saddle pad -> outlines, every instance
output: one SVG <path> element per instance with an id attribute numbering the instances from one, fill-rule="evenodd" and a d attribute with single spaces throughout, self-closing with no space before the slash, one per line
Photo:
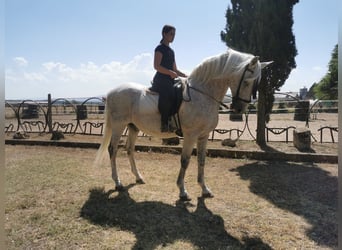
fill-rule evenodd
<path id="1" fill-rule="evenodd" d="M 142 114 L 148 114 L 159 113 L 158 108 L 158 104 L 159 94 L 148 89 L 146 89 L 142 91 L 139 99 L 139 113 Z"/>
<path id="2" fill-rule="evenodd" d="M 146 94 L 157 95 L 159 95 L 157 92 L 153 91 L 149 88 L 148 88 L 145 90 Z"/>

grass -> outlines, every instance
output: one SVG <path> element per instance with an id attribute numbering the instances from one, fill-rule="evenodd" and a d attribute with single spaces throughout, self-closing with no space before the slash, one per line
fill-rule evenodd
<path id="1" fill-rule="evenodd" d="M 138 167 L 145 178 L 146 185 L 135 185 L 125 152 L 119 151 L 118 158 L 119 172 L 126 190 L 119 193 L 113 190 L 109 162 L 98 168 L 91 166 L 96 150 L 47 147 L 17 146 L 6 146 L 6 221 L 5 226 L 8 249 L 332 249 L 337 248 L 337 165 L 325 164 L 316 165 L 305 163 L 268 162 L 214 158 L 207 158 L 206 173 L 207 184 L 216 196 L 212 199 L 204 199 L 199 196 L 201 191 L 196 182 L 197 176 L 196 160 L 192 159 L 186 178 L 187 189 L 194 200 L 187 203 L 178 202 L 178 189 L 175 184 L 179 169 L 179 156 L 171 154 L 136 153 Z"/>

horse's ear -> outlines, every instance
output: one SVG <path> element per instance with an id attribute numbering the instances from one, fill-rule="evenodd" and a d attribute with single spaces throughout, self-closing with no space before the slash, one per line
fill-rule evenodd
<path id="1" fill-rule="evenodd" d="M 255 56 L 251 61 L 249 65 L 251 66 L 249 67 L 255 67 L 259 59 L 259 56 Z"/>
<path id="2" fill-rule="evenodd" d="M 274 63 L 272 62 L 274 61 L 270 61 L 268 62 L 260 62 L 261 68 L 262 70 L 264 68 L 270 64 Z"/>
<path id="3" fill-rule="evenodd" d="M 250 62 L 248 66 L 248 67 L 251 71 L 255 71 L 253 70 L 256 68 L 259 58 L 259 56 L 255 56 Z"/>

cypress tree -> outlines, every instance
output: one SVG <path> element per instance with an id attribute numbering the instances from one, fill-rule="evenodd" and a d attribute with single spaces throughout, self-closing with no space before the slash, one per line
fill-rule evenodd
<path id="1" fill-rule="evenodd" d="M 338 98 L 338 45 L 335 45 L 332 54 L 328 67 L 328 71 L 327 73 L 322 79 L 314 88 L 315 95 L 318 99 L 331 100 L 337 100 Z"/>
<path id="2" fill-rule="evenodd" d="M 293 6 L 300 0 L 283 0 L 279 1 L 271 0 L 231 0 L 232 7 L 228 7 L 226 14 L 227 23 L 225 28 L 221 33 L 221 39 L 229 47 L 245 52 L 260 56 L 260 61 L 273 61 L 275 62 L 263 70 L 262 77 L 259 85 L 258 104 L 257 143 L 261 146 L 266 146 L 265 133 L 266 122 L 268 123 L 274 100 L 274 92 L 280 88 L 284 84 L 292 69 L 296 67 L 295 58 L 297 51 L 295 43 L 295 38 L 292 31 L 293 19 Z"/>

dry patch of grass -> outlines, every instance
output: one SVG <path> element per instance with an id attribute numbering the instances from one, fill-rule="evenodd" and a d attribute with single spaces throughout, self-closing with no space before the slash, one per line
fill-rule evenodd
<path id="1" fill-rule="evenodd" d="M 197 198 L 201 191 L 196 182 L 197 176 L 196 160 L 192 159 L 186 178 L 187 188 L 193 199 L 190 203 L 178 203 L 178 189 L 175 184 L 179 169 L 179 156 L 171 154 L 143 153 L 136 153 L 138 167 L 145 178 L 146 185 L 135 185 L 125 152 L 119 151 L 118 157 L 119 173 L 127 191 L 115 192 L 108 161 L 103 167 L 96 168 L 91 165 L 96 151 L 91 149 L 22 146 L 6 146 L 6 221 L 5 226 L 8 249 L 201 249 L 326 249 L 337 248 L 337 165 L 325 164 L 316 165 L 305 163 L 268 162 L 214 158 L 207 158 L 206 175 L 207 183 L 215 195 L 213 199 Z"/>

